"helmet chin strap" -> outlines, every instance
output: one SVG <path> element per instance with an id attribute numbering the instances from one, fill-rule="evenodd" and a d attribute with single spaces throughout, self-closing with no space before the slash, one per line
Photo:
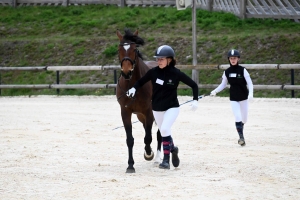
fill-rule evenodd
<path id="1" fill-rule="evenodd" d="M 167 65 L 165 66 L 169 66 L 169 65 L 172 61 L 173 60 L 170 58 L 166 58 L 167 60 Z M 169 60 L 171 59 L 171 61 Z"/>

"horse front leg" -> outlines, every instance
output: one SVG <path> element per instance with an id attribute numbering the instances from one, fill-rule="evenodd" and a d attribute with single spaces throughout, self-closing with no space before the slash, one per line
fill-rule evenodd
<path id="1" fill-rule="evenodd" d="M 145 160 L 150 161 L 154 158 L 154 154 L 151 147 L 152 139 L 152 126 L 153 120 L 151 119 L 146 119 L 146 121 L 143 125 L 145 130 L 145 135 L 144 139 L 145 147 L 145 151 L 144 156 Z"/>
<path id="2" fill-rule="evenodd" d="M 126 142 L 128 149 L 128 167 L 126 171 L 126 173 L 135 173 L 135 168 L 133 166 L 134 164 L 133 153 L 134 139 L 132 133 L 132 127 L 131 118 L 131 114 L 126 115 L 122 113 L 122 117 L 124 126 L 126 133 Z"/>

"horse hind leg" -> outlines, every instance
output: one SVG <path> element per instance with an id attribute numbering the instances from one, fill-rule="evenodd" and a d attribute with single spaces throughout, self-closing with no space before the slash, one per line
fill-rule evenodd
<path id="1" fill-rule="evenodd" d="M 160 132 L 158 128 L 157 135 L 157 152 L 155 158 L 154 163 L 157 164 L 161 163 L 161 151 L 162 137 Z"/>

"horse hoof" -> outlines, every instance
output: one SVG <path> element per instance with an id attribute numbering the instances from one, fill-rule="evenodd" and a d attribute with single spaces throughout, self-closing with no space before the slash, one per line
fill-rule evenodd
<path id="1" fill-rule="evenodd" d="M 127 168 L 126 173 L 135 173 L 135 169 L 133 168 Z"/>
<path id="2" fill-rule="evenodd" d="M 144 155 L 145 160 L 150 161 L 154 158 L 154 154 L 152 150 L 150 155 L 147 155 L 146 151 L 145 150 Z"/>
<path id="3" fill-rule="evenodd" d="M 238 140 L 238 144 L 242 145 L 240 146 L 245 146 L 246 144 L 244 139 L 242 138 Z"/>

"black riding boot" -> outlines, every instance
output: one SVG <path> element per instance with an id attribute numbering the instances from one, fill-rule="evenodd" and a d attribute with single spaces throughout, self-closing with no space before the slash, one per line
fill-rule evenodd
<path id="1" fill-rule="evenodd" d="M 171 152 L 172 154 L 172 163 L 174 167 L 178 167 L 180 162 L 178 155 L 179 151 L 178 147 L 175 146 Z"/>
<path id="2" fill-rule="evenodd" d="M 238 141 L 238 145 L 239 144 L 242 146 L 246 145 L 245 140 L 243 134 L 243 130 L 244 124 L 241 122 L 236 122 L 235 125 L 236 123 L 236 128 L 240 138 Z"/>
<path id="3" fill-rule="evenodd" d="M 159 168 L 164 169 L 170 169 L 169 158 L 170 158 L 170 154 L 164 154 L 164 157 L 162 162 L 159 166 Z"/>

